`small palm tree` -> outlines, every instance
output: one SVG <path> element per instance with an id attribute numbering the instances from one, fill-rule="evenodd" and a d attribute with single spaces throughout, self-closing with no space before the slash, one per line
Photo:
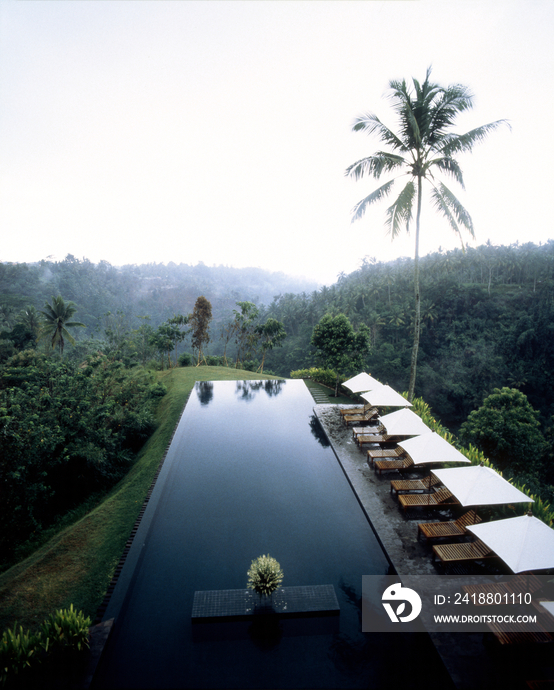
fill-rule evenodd
<path id="1" fill-rule="evenodd" d="M 393 240 L 404 226 L 409 231 L 415 206 L 416 224 L 414 274 L 415 306 L 414 337 L 412 352 L 408 401 L 413 400 L 420 330 L 419 243 L 423 182 L 431 186 L 431 199 L 435 207 L 446 219 L 453 231 L 461 237 L 462 228 L 474 237 L 473 224 L 470 215 L 446 185 L 435 178 L 435 173 L 442 173 L 452 178 L 464 188 L 462 172 L 454 156 L 460 153 L 469 152 L 490 133 L 507 121 L 499 120 L 482 126 L 461 135 L 450 132 L 457 115 L 473 107 L 472 96 L 467 87 L 457 84 L 443 87 L 430 81 L 431 68 L 427 69 L 425 81 L 421 84 L 413 77 L 413 90 L 404 81 L 390 80 L 392 106 L 398 118 L 398 134 L 384 125 L 374 113 L 368 113 L 355 119 L 353 130 L 375 135 L 393 151 L 379 151 L 350 165 L 344 173 L 357 179 L 368 175 L 377 179 L 385 173 L 398 172 L 398 177 L 406 175 L 409 179 L 387 212 L 386 224 Z M 398 178 L 394 177 L 363 199 L 354 207 L 352 221 L 361 219 L 368 207 L 390 194 Z"/>
<path id="2" fill-rule="evenodd" d="M 43 323 L 41 333 L 41 338 L 51 338 L 52 349 L 57 345 L 60 347 L 60 355 L 63 356 L 63 351 L 65 342 L 64 337 L 74 346 L 75 340 L 72 335 L 68 332 L 67 328 L 80 327 L 85 327 L 85 325 L 79 322 L 74 322 L 70 320 L 77 310 L 76 305 L 71 301 L 66 303 L 61 296 L 56 297 L 52 297 L 52 306 L 47 301 L 45 304 L 45 311 L 41 311 L 43 318 Z"/>
<path id="3" fill-rule="evenodd" d="M 38 335 L 40 328 L 41 323 L 40 314 L 37 310 L 32 304 L 23 309 L 20 313 L 17 318 L 17 322 L 22 324 L 36 335 Z"/>

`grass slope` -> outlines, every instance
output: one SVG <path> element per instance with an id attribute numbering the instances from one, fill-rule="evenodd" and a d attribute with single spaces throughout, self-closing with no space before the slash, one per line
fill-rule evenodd
<path id="1" fill-rule="evenodd" d="M 165 451 L 184 408 L 185 403 L 196 381 L 217 380 L 253 380 L 277 378 L 224 367 L 186 367 L 159 373 L 159 379 L 169 389 L 157 408 L 158 427 L 141 451 L 134 465 L 128 473 L 95 508 L 73 524 L 62 530 L 30 556 L 0 575 L 0 630 L 13 626 L 16 621 L 25 628 L 35 629 L 54 610 L 68 607 L 71 603 L 93 619 L 106 591 Z"/>

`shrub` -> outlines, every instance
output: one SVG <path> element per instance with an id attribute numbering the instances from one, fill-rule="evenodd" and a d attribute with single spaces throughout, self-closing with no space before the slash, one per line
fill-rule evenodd
<path id="1" fill-rule="evenodd" d="M 178 362 L 179 366 L 184 367 L 186 367 L 191 366 L 192 362 L 192 356 L 188 353 L 182 353 L 178 358 Z"/>
<path id="2" fill-rule="evenodd" d="M 334 370 L 312 367 L 307 369 L 292 371 L 290 374 L 290 378 L 296 378 L 309 379 L 327 386 L 331 388 L 335 388 L 336 374 Z M 347 378 L 343 377 L 340 377 L 341 384 Z"/>
<path id="3" fill-rule="evenodd" d="M 0 639 L 0 680 L 3 686 L 9 678 L 29 667 L 35 662 L 39 661 L 38 654 L 41 648 L 41 634 L 33 635 L 28 631 L 24 632 L 22 625 L 17 633 L 17 625 L 12 629 L 7 629 Z"/>
<path id="4" fill-rule="evenodd" d="M 54 649 L 80 651 L 89 647 L 89 629 L 91 622 L 90 617 L 85 617 L 82 611 L 77 612 L 73 608 L 72 603 L 69 609 L 61 609 L 50 615 L 46 621 L 42 625 L 41 632 L 45 639 L 50 640 Z"/>
<path id="5" fill-rule="evenodd" d="M 248 578 L 247 587 L 253 590 L 260 595 L 269 596 L 280 586 L 284 575 L 278 562 L 268 554 L 267 557 L 263 555 L 252 561 L 250 568 L 247 572 Z"/>
<path id="6" fill-rule="evenodd" d="M 158 383 L 151 385 L 148 390 L 148 394 L 150 398 L 163 397 L 167 392 L 167 387 L 163 383 L 159 382 Z"/>
<path id="7" fill-rule="evenodd" d="M 91 622 L 89 617 L 85 617 L 82 611 L 75 611 L 72 604 L 69 609 L 57 611 L 44 621 L 39 632 L 33 635 L 30 631 L 24 631 L 22 625 L 17 632 L 17 625 L 13 629 L 7 629 L 0 639 L 0 683 L 3 685 L 19 673 L 37 665 L 47 658 L 49 654 L 60 652 L 79 652 L 89 647 L 89 627 Z"/>

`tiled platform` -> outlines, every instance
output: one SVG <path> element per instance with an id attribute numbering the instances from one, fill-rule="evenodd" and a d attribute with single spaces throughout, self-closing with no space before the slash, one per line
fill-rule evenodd
<path id="1" fill-rule="evenodd" d="M 316 586 L 300 586 L 279 588 L 272 596 L 270 604 L 264 606 L 260 605 L 260 597 L 251 590 L 247 589 L 196 591 L 194 595 L 193 605 L 191 618 L 193 623 L 227 619 L 236 620 L 247 619 L 259 614 L 277 614 L 281 616 L 313 616 L 340 615 L 340 609 L 333 585 L 318 585 Z"/>

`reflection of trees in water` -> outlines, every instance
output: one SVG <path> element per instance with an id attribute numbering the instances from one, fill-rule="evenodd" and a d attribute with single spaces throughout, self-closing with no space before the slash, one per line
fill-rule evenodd
<path id="1" fill-rule="evenodd" d="M 212 401 L 213 397 L 213 382 L 207 381 L 201 381 L 196 383 L 196 392 L 200 402 L 203 405 L 208 405 Z"/>
<path id="2" fill-rule="evenodd" d="M 286 380 L 265 380 L 264 383 L 264 390 L 270 397 L 275 396 L 281 393 L 283 387 L 286 383 Z"/>
<path id="3" fill-rule="evenodd" d="M 240 400 L 251 401 L 260 390 L 263 390 L 271 397 L 278 395 L 281 391 L 286 382 L 285 380 L 265 380 L 261 381 L 236 381 L 236 392 Z"/>
<path id="4" fill-rule="evenodd" d="M 312 434 L 320 444 L 324 447 L 329 447 L 330 444 L 317 417 L 316 418 L 315 414 L 310 417 L 310 429 Z"/>

